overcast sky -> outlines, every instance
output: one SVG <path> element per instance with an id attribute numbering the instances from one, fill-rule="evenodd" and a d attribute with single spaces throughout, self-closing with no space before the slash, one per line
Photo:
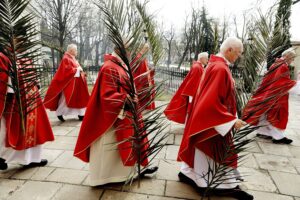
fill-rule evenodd
<path id="1" fill-rule="evenodd" d="M 243 13 L 251 8 L 260 8 L 264 12 L 266 12 L 270 6 L 277 2 L 276 0 L 262 0 L 259 2 L 256 0 L 150 0 L 148 5 L 151 11 L 157 13 L 157 19 L 163 20 L 165 26 L 170 26 L 172 23 L 178 29 L 183 26 L 185 17 L 187 13 L 190 9 L 192 4 L 201 7 L 204 3 L 208 11 L 209 16 L 222 19 L 225 17 L 229 18 L 235 15 L 240 19 Z M 292 6 L 291 27 L 292 41 L 300 41 L 300 2 Z"/>

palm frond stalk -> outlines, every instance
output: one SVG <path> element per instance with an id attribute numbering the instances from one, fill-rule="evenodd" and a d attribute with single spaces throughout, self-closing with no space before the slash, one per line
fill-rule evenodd
<path id="1" fill-rule="evenodd" d="M 29 0 L 0 0 L 0 44 L 3 49 L 3 53 L 10 59 L 10 65 L 8 71 L 5 71 L 11 79 L 11 83 L 7 86 L 13 88 L 18 109 L 13 111 L 16 112 L 20 115 L 22 129 L 25 133 L 25 124 L 26 116 L 34 109 L 42 103 L 36 100 L 39 96 L 39 92 L 33 89 L 38 83 L 41 77 L 42 67 L 36 63 L 39 59 L 40 53 L 38 46 L 39 42 L 37 39 L 36 23 L 34 23 L 34 15 L 26 10 L 29 4 Z M 7 94 L 0 94 L 1 96 Z"/>
<path id="2" fill-rule="evenodd" d="M 162 115 L 161 106 L 154 110 L 145 112 L 146 108 L 154 101 L 153 96 L 160 93 L 161 85 L 154 86 L 148 83 L 153 81 L 153 77 L 149 76 L 152 71 L 142 74 L 137 77 L 134 75 L 146 57 L 147 51 L 140 50 L 145 45 L 144 32 L 146 28 L 149 39 L 153 60 L 155 65 L 159 62 L 162 52 L 159 38 L 155 31 L 155 27 L 152 23 L 150 16 L 146 14 L 146 6 L 135 1 L 124 7 L 124 1 L 120 0 L 109 0 L 107 1 L 100 1 L 97 5 L 103 13 L 105 27 L 108 31 L 108 36 L 115 48 L 114 50 L 122 61 L 115 63 L 123 70 L 127 73 L 128 77 L 123 77 L 125 81 L 122 83 L 118 83 L 120 87 L 124 89 L 130 97 L 128 98 L 125 108 L 126 118 L 131 122 L 120 126 L 116 129 L 120 131 L 127 130 L 133 130 L 132 136 L 122 141 L 127 144 L 125 148 L 120 150 L 132 149 L 131 159 L 136 160 L 135 167 L 136 170 L 129 175 L 127 183 L 131 183 L 133 179 L 138 178 L 138 186 L 140 186 L 140 178 L 141 174 L 152 162 L 155 156 L 163 147 L 169 134 L 165 130 L 168 125 Z M 139 15 L 128 15 L 128 13 L 139 13 Z M 137 97 L 139 102 L 133 100 Z M 137 81 L 138 83 L 140 87 L 137 87 Z M 133 9 L 130 11 L 127 9 Z"/>

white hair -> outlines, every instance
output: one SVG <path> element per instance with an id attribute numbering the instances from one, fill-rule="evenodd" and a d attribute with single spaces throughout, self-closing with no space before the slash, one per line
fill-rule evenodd
<path id="1" fill-rule="evenodd" d="M 202 52 L 198 54 L 198 60 L 204 57 L 207 58 L 208 58 L 209 54 L 206 52 Z"/>
<path id="2" fill-rule="evenodd" d="M 286 50 L 282 53 L 283 58 L 284 57 L 288 57 L 287 56 L 291 57 L 295 57 L 296 56 L 296 52 L 295 52 L 294 48 L 290 48 Z"/>
<path id="3" fill-rule="evenodd" d="M 72 49 L 77 49 L 77 45 L 75 44 L 69 44 L 67 47 L 67 51 L 70 51 Z"/>
<path id="4" fill-rule="evenodd" d="M 241 40 L 235 37 L 227 37 L 229 38 L 225 39 L 220 48 L 220 52 L 223 53 L 227 52 L 225 51 L 228 50 L 230 48 L 240 48 L 243 52 L 243 45 Z"/>

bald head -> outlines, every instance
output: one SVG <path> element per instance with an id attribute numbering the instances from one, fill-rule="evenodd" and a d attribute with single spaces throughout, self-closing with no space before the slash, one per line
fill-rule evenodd
<path id="1" fill-rule="evenodd" d="M 67 47 L 67 52 L 75 57 L 76 55 L 77 57 L 77 45 L 75 44 L 69 44 Z"/>
<path id="2" fill-rule="evenodd" d="M 225 56 L 225 57 L 230 63 L 234 63 L 241 55 L 243 51 L 243 45 L 241 40 L 235 37 L 229 37 L 223 42 L 220 48 L 220 53 Z"/>
<path id="3" fill-rule="evenodd" d="M 295 52 L 294 48 L 290 48 L 286 50 L 282 53 L 282 58 L 284 58 L 286 62 L 290 65 L 294 60 L 296 56 L 296 52 Z"/>
<path id="4" fill-rule="evenodd" d="M 208 56 L 210 55 L 206 52 L 202 52 L 198 54 L 198 61 L 201 62 L 202 65 L 207 65 L 208 61 Z"/>

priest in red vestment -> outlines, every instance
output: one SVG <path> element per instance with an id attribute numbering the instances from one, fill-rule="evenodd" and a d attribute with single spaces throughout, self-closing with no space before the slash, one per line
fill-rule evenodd
<path id="1" fill-rule="evenodd" d="M 139 53 L 136 59 L 135 60 L 140 64 L 134 68 L 133 73 L 134 79 L 139 100 L 139 102 L 140 106 L 145 107 L 146 110 L 154 110 L 155 108 L 155 101 L 154 103 L 155 95 L 155 89 L 154 74 L 154 70 L 149 69 L 148 64 L 148 62 L 146 58 L 141 58 L 141 54 L 142 55 L 146 54 L 149 50 L 149 48 L 148 44 L 145 44 L 141 50 L 140 55 Z M 142 59 L 141 61 L 138 59 Z"/>
<path id="2" fill-rule="evenodd" d="M 182 164 L 179 176 L 180 181 L 187 183 L 195 187 L 202 194 L 208 186 L 208 181 L 211 181 L 211 176 L 208 176 L 209 170 L 209 166 L 214 166 L 214 164 L 219 163 L 222 156 L 225 152 L 224 147 L 225 143 L 232 143 L 231 129 L 238 129 L 246 124 L 237 118 L 236 109 L 236 105 L 234 85 L 234 81 L 228 66 L 236 61 L 243 51 L 243 44 L 238 38 L 227 38 L 220 47 L 220 53 L 216 55 L 211 55 L 208 66 L 206 67 L 195 97 L 192 103 L 191 112 L 188 118 L 184 132 L 178 155 L 178 159 Z M 241 190 L 237 185 L 236 180 L 239 174 L 229 174 L 224 177 L 224 181 L 218 185 L 212 191 L 213 194 L 221 196 L 230 196 L 242 200 L 252 200 L 253 196 Z M 237 159 L 227 167 L 236 172 L 237 164 Z M 237 155 L 233 155 L 231 158 L 237 158 Z"/>
<path id="3" fill-rule="evenodd" d="M 28 167 L 43 166 L 47 164 L 47 160 L 41 158 L 42 146 L 45 142 L 54 140 L 54 136 L 44 107 L 36 85 L 29 85 L 21 82 L 23 76 L 19 75 L 19 84 L 21 88 L 28 87 L 26 95 L 21 93 L 21 98 L 28 103 L 28 99 L 37 98 L 27 109 L 34 109 L 25 115 L 24 124 L 25 127 L 22 126 L 22 120 L 18 111 L 19 109 L 16 101 L 15 92 L 11 85 L 11 78 L 8 74 L 10 65 L 10 61 L 4 54 L 0 52 L 0 130 L 0 170 L 4 170 L 7 169 L 7 163 L 11 163 L 20 164 Z M 22 68 L 22 61 L 19 61 L 19 64 Z"/>
<path id="4" fill-rule="evenodd" d="M 168 119 L 175 122 L 183 124 L 185 123 L 186 119 L 190 109 L 192 100 L 195 96 L 204 70 L 203 66 L 207 65 L 208 59 L 208 54 L 207 52 L 203 52 L 198 55 L 198 60 L 194 62 L 189 72 L 185 78 L 177 91 L 164 111 L 165 114 Z"/>
<path id="5" fill-rule="evenodd" d="M 288 106 L 289 94 L 291 93 L 300 94 L 299 81 L 298 82 L 291 80 L 290 75 L 289 66 L 293 61 L 296 55 L 295 51 L 292 49 L 288 49 L 282 53 L 282 57 L 277 59 L 265 75 L 260 85 L 248 103 L 243 112 L 243 119 L 249 123 L 255 125 L 263 126 L 257 130 L 258 132 L 257 136 L 263 138 L 267 139 L 271 139 L 275 144 L 288 144 L 292 143 L 292 140 L 286 137 L 284 133 L 287 125 L 289 112 Z"/>
<path id="6" fill-rule="evenodd" d="M 139 98 L 131 99 L 124 87 L 129 77 L 125 70 L 120 67 L 120 64 L 126 67 L 121 58 L 115 52 L 111 55 L 106 55 L 104 64 L 100 69 L 90 100 L 88 104 L 86 114 L 81 127 L 75 149 L 74 155 L 83 161 L 89 162 L 90 170 L 90 186 L 103 185 L 109 183 L 126 181 L 135 170 L 136 158 L 130 143 L 125 141 L 133 135 L 132 120 L 125 109 L 127 102 L 132 101 L 137 102 Z M 142 174 L 154 173 L 158 168 L 148 168 Z M 143 164 L 146 165 L 149 161 L 146 159 Z"/>
<path id="7" fill-rule="evenodd" d="M 67 51 L 64 55 L 62 59 L 59 67 L 53 79 L 50 84 L 44 99 L 44 103 L 46 108 L 52 111 L 56 111 L 57 118 L 61 121 L 65 121 L 63 117 L 65 115 L 73 115 L 78 116 L 79 120 L 83 119 L 89 98 L 89 94 L 88 89 L 86 78 L 82 68 L 79 64 L 75 57 L 77 56 L 77 45 L 71 44 L 67 46 Z"/>

